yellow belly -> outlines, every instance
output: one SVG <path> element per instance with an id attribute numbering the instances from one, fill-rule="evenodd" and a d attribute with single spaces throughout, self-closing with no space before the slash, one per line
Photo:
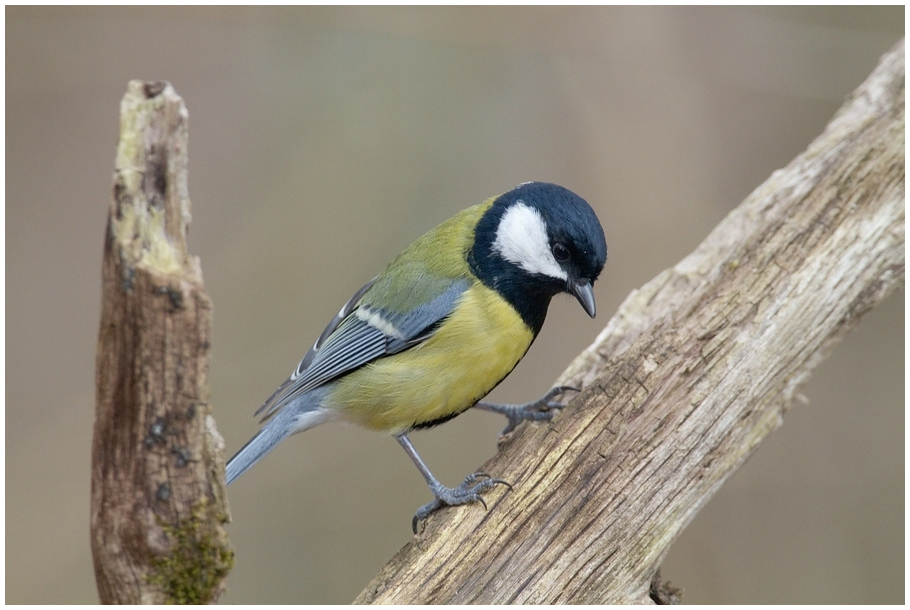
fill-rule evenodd
<path id="1" fill-rule="evenodd" d="M 336 410 L 343 419 L 377 430 L 399 433 L 419 424 L 429 422 L 459 413 L 481 399 L 510 372 L 526 352 L 534 337 L 515 310 L 493 291 L 479 284 L 464 293 L 460 306 L 430 339 L 414 347 L 389 357 L 381 358 L 345 376 L 326 399 L 325 406 Z"/>

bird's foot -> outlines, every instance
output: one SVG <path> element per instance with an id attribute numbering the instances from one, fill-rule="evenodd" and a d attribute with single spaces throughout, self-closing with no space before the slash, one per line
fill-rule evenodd
<path id="1" fill-rule="evenodd" d="M 435 496 L 434 500 L 419 509 L 412 520 L 412 529 L 416 535 L 418 531 L 418 524 L 435 511 L 447 506 L 454 506 L 478 502 L 480 502 L 486 510 L 487 506 L 481 494 L 499 484 L 505 485 L 511 490 L 512 486 L 504 480 L 494 479 L 481 471 L 467 476 L 461 485 L 455 488 L 449 488 L 440 484 L 430 487 Z"/>
<path id="2" fill-rule="evenodd" d="M 579 389 L 568 386 L 558 386 L 553 388 L 544 396 L 537 401 L 521 404 L 513 404 L 477 403 L 477 406 L 483 409 L 503 414 L 508 418 L 508 423 L 499 436 L 505 436 L 516 428 L 524 420 L 539 421 L 551 421 L 556 412 L 564 407 L 563 403 L 552 401 L 555 397 L 570 391 L 579 392 Z"/>

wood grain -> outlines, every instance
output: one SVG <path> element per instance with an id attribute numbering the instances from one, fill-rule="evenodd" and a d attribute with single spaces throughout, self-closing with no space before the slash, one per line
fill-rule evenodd
<path id="1" fill-rule="evenodd" d="M 102 603 L 194 603 L 216 601 L 234 557 L 223 527 L 229 518 L 223 483 L 223 442 L 215 427 L 209 402 L 208 371 L 213 306 L 204 288 L 199 261 L 186 252 L 186 234 L 190 218 L 187 176 L 188 115 L 182 100 L 168 83 L 132 81 L 121 104 L 120 135 L 115 165 L 113 193 L 104 243 L 102 309 L 96 368 L 97 401 L 92 454 L 92 547 L 97 585 Z"/>
<path id="2" fill-rule="evenodd" d="M 355 601 L 362 603 L 649 603 L 652 580 L 673 541 L 699 510 L 781 421 L 809 374 L 863 315 L 904 282 L 904 48 L 903 41 L 883 57 L 873 74 L 851 95 L 824 131 L 806 151 L 773 175 L 722 221 L 692 254 L 629 296 L 593 345 L 580 355 L 554 384 L 585 388 L 551 425 L 522 425 L 480 469 L 514 484 L 514 492 L 498 490 L 488 495 L 489 512 L 472 505 L 438 512 L 427 521 L 425 530 L 393 557 Z"/>

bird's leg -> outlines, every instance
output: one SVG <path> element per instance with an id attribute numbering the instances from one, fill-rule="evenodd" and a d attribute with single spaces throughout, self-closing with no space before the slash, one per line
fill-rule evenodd
<path id="1" fill-rule="evenodd" d="M 415 515 L 412 521 L 412 529 L 416 535 L 418 523 L 440 508 L 479 502 L 487 509 L 487 505 L 480 494 L 501 483 L 512 489 L 511 485 L 505 481 L 497 479 L 493 479 L 487 474 L 480 472 L 474 473 L 466 477 L 461 485 L 455 488 L 448 488 L 443 485 L 434 477 L 418 454 L 407 435 L 405 433 L 395 435 L 395 437 L 415 464 L 425 479 L 435 497 L 433 501 L 421 507 Z"/>
<path id="2" fill-rule="evenodd" d="M 474 406 L 478 408 L 503 414 L 508 418 L 508 423 L 505 429 L 499 435 L 504 436 L 516 428 L 518 424 L 525 420 L 538 421 L 551 420 L 556 411 L 563 408 L 564 404 L 553 401 L 555 397 L 569 391 L 581 391 L 576 388 L 565 386 L 558 386 L 553 388 L 544 396 L 537 401 L 521 404 L 501 404 L 478 402 Z"/>

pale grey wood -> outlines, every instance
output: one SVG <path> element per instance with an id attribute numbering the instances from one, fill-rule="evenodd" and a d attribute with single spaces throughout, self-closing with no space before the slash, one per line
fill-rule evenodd
<path id="1" fill-rule="evenodd" d="M 583 352 L 554 384 L 585 388 L 551 425 L 523 425 L 501 445 L 501 451 L 480 469 L 514 484 L 514 492 L 498 490 L 488 493 L 488 513 L 474 505 L 441 511 L 428 519 L 425 530 L 388 563 L 356 600 L 365 603 L 628 603 L 650 602 L 649 587 L 673 540 L 722 484 L 781 422 L 810 373 L 863 315 L 904 282 L 904 45 L 902 40 L 848 99 L 824 131 L 807 150 L 767 180 L 721 222 L 692 254 L 629 296 L 593 345 Z"/>

